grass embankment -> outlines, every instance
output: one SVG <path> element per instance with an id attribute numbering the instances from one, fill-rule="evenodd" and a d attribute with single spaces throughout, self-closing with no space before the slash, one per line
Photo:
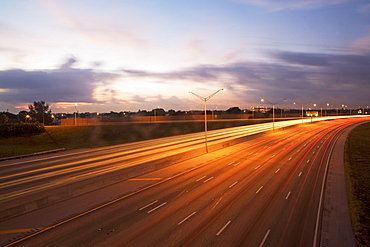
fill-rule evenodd
<path id="1" fill-rule="evenodd" d="M 356 127 L 349 135 L 346 143 L 345 162 L 347 185 L 347 189 L 352 222 L 358 246 L 370 246 L 370 122 Z"/>
<path id="2" fill-rule="evenodd" d="M 7 157 L 33 153 L 61 148 L 71 149 L 96 147 L 126 143 L 131 142 L 171 136 L 199 132 L 204 131 L 204 122 L 168 122 L 166 123 L 138 123 L 115 125 L 74 126 L 61 126 L 45 127 L 47 132 L 29 137 L 0 138 L 0 157 Z M 238 126 L 256 123 L 255 121 L 246 120 L 244 121 L 216 121 L 208 123 L 208 129 L 211 130 Z"/>

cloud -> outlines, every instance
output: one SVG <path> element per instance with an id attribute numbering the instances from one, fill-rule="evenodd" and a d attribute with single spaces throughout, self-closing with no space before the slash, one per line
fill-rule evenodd
<path id="1" fill-rule="evenodd" d="M 92 103 L 97 101 L 93 96 L 94 88 L 110 80 L 117 78 L 117 74 L 95 72 L 89 69 L 74 69 L 70 67 L 77 61 L 73 57 L 66 62 L 67 63 L 61 65 L 59 69 L 51 70 L 26 71 L 17 69 L 11 70 L 0 71 L 0 88 L 6 91 L 3 93 L 0 89 L 0 97 L 3 102 L 18 104 L 20 102 L 32 102 L 36 100 L 43 100 L 47 102 L 73 102 L 75 101 Z"/>
<path id="2" fill-rule="evenodd" d="M 359 54 L 370 54 L 370 34 L 357 40 L 351 45 L 351 49 L 354 53 Z"/>
<path id="3" fill-rule="evenodd" d="M 68 44 L 72 46 L 76 46 L 76 40 L 81 40 L 83 46 L 89 47 L 96 50 L 94 52 L 105 54 L 109 52 L 114 52 L 111 56 L 110 60 L 117 55 L 134 58 L 138 56 L 138 52 L 142 54 L 139 56 L 148 59 L 148 54 L 154 50 L 154 44 L 152 44 L 151 37 L 146 37 L 146 33 L 152 29 L 152 22 L 147 23 L 142 17 L 138 19 L 130 17 L 129 8 L 122 7 L 120 3 L 114 5 L 120 9 L 120 21 L 115 20 L 114 14 L 106 14 L 108 13 L 100 9 L 99 16 L 90 13 L 95 11 L 93 5 L 79 9 L 81 6 L 76 6 L 72 8 L 70 5 L 63 2 L 59 3 L 57 1 L 39 0 L 38 2 L 43 9 L 47 12 L 63 27 L 63 32 L 78 38 L 74 38 L 72 42 L 69 40 L 63 40 L 63 45 Z M 105 47 L 104 52 L 101 52 L 101 47 Z M 111 9 L 110 13 L 115 13 Z M 107 6 L 105 3 L 104 8 Z"/>
<path id="4" fill-rule="evenodd" d="M 361 13 L 370 13 L 370 3 L 366 3 L 368 4 L 365 4 L 358 8 L 358 11 Z"/>
<path id="5" fill-rule="evenodd" d="M 70 69 L 73 64 L 76 63 L 76 59 L 74 58 L 70 58 L 67 62 L 60 67 L 61 70 L 66 70 Z"/>
<path id="6" fill-rule="evenodd" d="M 146 102 L 146 98 L 138 95 L 136 95 L 133 97 L 133 101 L 136 102 L 142 103 Z"/>
<path id="7" fill-rule="evenodd" d="M 222 65 L 203 65 L 166 73 L 151 73 L 143 71 L 125 71 L 135 77 L 153 77 L 160 78 L 164 81 L 181 80 L 201 84 L 210 90 L 210 86 L 221 86 L 226 85 L 229 91 L 238 98 L 239 102 L 258 102 L 260 97 L 264 97 L 271 102 L 286 98 L 292 102 L 295 101 L 303 103 L 315 102 L 325 106 L 327 102 L 339 105 L 344 104 L 356 106 L 361 105 L 368 105 L 368 93 L 370 90 L 370 85 L 368 81 L 370 77 L 370 56 L 364 55 L 355 55 L 351 54 L 343 55 L 313 53 L 291 52 L 286 51 L 271 54 L 275 59 L 274 63 L 241 62 Z"/>
<path id="8" fill-rule="evenodd" d="M 276 57 L 289 63 L 294 64 L 304 65 L 311 66 L 328 66 L 328 62 L 325 55 L 319 54 L 309 54 L 305 53 L 289 52 L 278 52 L 277 54 L 276 52 Z"/>
<path id="9" fill-rule="evenodd" d="M 91 103 L 89 111 L 95 111 L 99 104 L 105 104 L 108 109 L 150 109 L 159 106 L 166 109 L 187 110 L 193 108 L 201 107 L 201 102 L 194 97 L 190 98 L 185 102 L 181 95 L 185 95 L 185 87 L 201 95 L 206 96 L 218 89 L 226 86 L 228 90 L 222 96 L 218 95 L 209 104 L 210 108 L 217 105 L 219 109 L 228 108 L 232 106 L 247 107 L 259 105 L 260 96 L 271 102 L 276 102 L 287 97 L 286 105 L 295 101 L 301 104 L 307 104 L 313 102 L 326 107 L 326 102 L 338 106 L 344 104 L 354 107 L 369 105 L 369 99 L 370 85 L 368 81 L 370 77 L 370 56 L 365 54 L 330 54 L 281 51 L 270 53 L 273 62 L 242 62 L 219 65 L 208 64 L 195 66 L 179 70 L 159 73 L 143 70 L 124 70 L 114 73 L 97 72 L 90 69 L 77 69 L 73 68 L 77 60 L 73 57 L 61 65 L 59 69 L 34 71 L 14 70 L 0 71 L 0 97 L 2 101 L 16 105 L 32 102 L 36 100 L 43 100 L 49 103 L 64 102 L 80 102 Z M 113 83 L 119 78 L 119 84 Z M 126 87 L 133 87 L 129 91 Z"/>
<path id="10" fill-rule="evenodd" d="M 231 1 L 248 4 L 259 6 L 267 9 L 271 11 L 279 11 L 289 9 L 314 9 L 319 8 L 324 6 L 340 4 L 357 2 L 355 1 L 357 0 L 333 0 L 329 1 L 317 0 L 280 0 L 278 1 L 274 0 L 231 0 Z M 356 1 L 359 2 L 361 1 Z"/>

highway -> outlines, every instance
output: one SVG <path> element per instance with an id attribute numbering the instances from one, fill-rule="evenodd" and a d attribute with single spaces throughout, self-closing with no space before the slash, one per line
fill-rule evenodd
<path id="1" fill-rule="evenodd" d="M 67 154 L 61 154 L 44 157 L 34 159 L 10 161 L 0 163 L 0 188 L 3 192 L 0 196 L 0 201 L 8 200 L 29 193 L 69 183 L 112 172 L 142 163 L 159 159 L 170 155 L 173 153 L 180 153 L 185 150 L 201 148 L 204 144 L 204 133 L 196 133 L 192 134 L 172 137 L 127 144 L 106 147 Z M 221 140 L 237 138 L 241 136 L 249 135 L 255 133 L 259 133 L 271 129 L 271 124 L 260 124 L 247 127 L 238 127 L 228 131 L 222 130 L 211 131 L 208 137 L 208 143 L 213 143 Z"/>
<path id="2" fill-rule="evenodd" d="M 139 142 L 132 144 L 126 144 L 106 147 L 67 154 L 61 154 L 33 159 L 18 160 L 14 161 L 0 162 L 0 189 L 2 193 L 0 195 L 0 202 L 12 199 L 17 197 L 58 186 L 65 184 L 73 183 L 103 174 L 111 173 L 124 168 L 170 156 L 172 154 L 184 152 L 188 150 L 201 148 L 204 143 L 204 133 L 195 133 L 192 134 Z M 253 134 L 271 130 L 271 123 L 239 127 L 228 130 L 221 130 L 209 131 L 208 140 L 209 146 L 210 144 L 233 139 Z M 312 119 L 303 119 L 301 120 L 275 122 L 275 128 L 281 128 L 305 122 L 311 122 Z M 320 119 L 314 119 L 316 122 Z M 326 119 L 332 119 L 332 117 Z"/>
<path id="3" fill-rule="evenodd" d="M 316 246 L 320 233 L 319 217 L 324 177 L 332 148 L 338 136 L 344 128 L 369 118 L 345 118 L 332 121 L 321 121 L 314 124 L 301 125 L 272 133 L 199 157 L 178 164 L 156 172 L 156 178 L 147 185 L 126 193 L 111 201 L 47 226 L 32 226 L 32 220 L 17 223 L 19 228 L 33 228 L 38 230 L 15 242 L 15 246 Z M 2 197 L 11 198 L 12 193 L 19 195 L 31 182 L 34 187 L 59 179 L 63 181 L 72 176 L 95 172 L 106 169 L 107 163 L 118 169 L 114 164 L 124 157 L 130 165 L 134 165 L 137 160 L 150 157 L 153 149 L 157 157 L 180 148 L 203 144 L 201 134 L 187 135 L 186 141 L 181 137 L 153 141 L 150 147 L 147 142 L 135 143 L 136 146 L 122 145 L 101 149 L 93 158 L 90 152 L 69 155 L 57 154 L 58 159 L 52 158 L 37 158 L 27 162 L 7 162 L 3 166 L 1 177 L 1 189 L 10 189 Z M 213 132 L 208 137 L 210 142 L 246 134 L 246 131 L 258 131 L 272 127 L 265 124 L 247 128 L 233 128 L 229 133 L 222 130 Z M 275 122 L 275 128 L 287 123 Z M 150 180 L 146 174 L 143 178 Z M 0 226 L 4 229 L 4 221 Z"/>

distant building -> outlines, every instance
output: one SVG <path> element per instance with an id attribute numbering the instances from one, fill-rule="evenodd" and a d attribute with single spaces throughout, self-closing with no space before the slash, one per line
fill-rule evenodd
<path id="1" fill-rule="evenodd" d="M 319 115 L 318 111 L 309 110 L 307 111 L 306 112 L 306 116 L 309 117 L 318 117 Z"/>

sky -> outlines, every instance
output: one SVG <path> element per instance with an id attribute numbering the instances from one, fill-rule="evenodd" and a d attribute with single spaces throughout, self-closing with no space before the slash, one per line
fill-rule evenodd
<path id="1" fill-rule="evenodd" d="M 232 107 L 247 109 L 258 106 L 291 108 L 310 107 L 337 108 L 345 105 L 349 108 L 366 107 L 370 105 L 370 1 L 365 0 L 161 0 L 0 0 L 0 112 L 7 111 L 14 113 L 24 110 L 35 101 L 46 101 L 53 113 L 94 112 L 151 110 L 159 107 L 168 110 L 202 110 L 205 103 L 189 91 L 206 98 L 222 88 L 226 88 L 207 100 L 207 110 L 226 110 Z"/>

